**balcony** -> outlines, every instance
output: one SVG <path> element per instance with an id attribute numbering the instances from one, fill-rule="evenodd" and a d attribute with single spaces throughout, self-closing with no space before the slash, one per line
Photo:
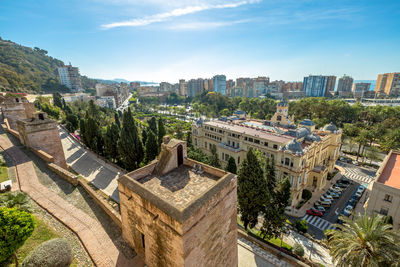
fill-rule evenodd
<path id="1" fill-rule="evenodd" d="M 237 152 L 239 152 L 243 150 L 240 148 L 235 148 L 226 144 L 221 142 L 220 144 L 219 142 L 219 146 L 223 148 L 236 153 Z"/>

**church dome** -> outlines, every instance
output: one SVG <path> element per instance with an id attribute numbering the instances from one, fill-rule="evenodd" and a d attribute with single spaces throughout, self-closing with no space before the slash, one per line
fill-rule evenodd
<path id="1" fill-rule="evenodd" d="M 305 119 L 303 120 L 299 123 L 300 125 L 309 126 L 314 126 L 315 124 L 309 119 Z"/>
<path id="2" fill-rule="evenodd" d="M 300 143 L 298 143 L 296 139 L 293 139 L 292 141 L 285 146 L 285 149 L 290 151 L 291 152 L 295 154 L 299 153 L 303 153 L 303 151 L 302 147 Z"/>
<path id="3" fill-rule="evenodd" d="M 338 130 L 336 125 L 334 125 L 331 121 L 331 123 L 325 126 L 324 126 L 323 130 L 326 131 L 334 132 Z"/>
<path id="4" fill-rule="evenodd" d="M 296 131 L 296 136 L 297 138 L 301 138 L 306 136 L 310 134 L 310 132 L 307 128 L 303 127 L 299 128 Z"/>

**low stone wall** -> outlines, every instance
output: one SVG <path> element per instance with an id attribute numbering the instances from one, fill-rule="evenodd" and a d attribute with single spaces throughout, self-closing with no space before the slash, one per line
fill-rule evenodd
<path id="1" fill-rule="evenodd" d="M 2 126 L 3 130 L 4 130 L 13 135 L 19 139 L 19 135 L 18 131 L 16 131 L 12 129 L 11 128 L 10 126 L 7 118 L 4 119 L 4 124 L 2 124 Z"/>
<path id="2" fill-rule="evenodd" d="M 110 217 L 117 225 L 118 227 L 122 229 L 122 222 L 120 213 L 111 207 L 109 203 L 103 198 L 99 196 L 97 192 L 92 188 L 91 188 L 86 180 L 82 178 L 78 178 L 79 183 L 85 190 L 96 202 Z"/>
<path id="3" fill-rule="evenodd" d="M 8 132 L 13 135 L 19 139 L 20 136 L 18 132 L 10 128 L 9 127 Z"/>
<path id="4" fill-rule="evenodd" d="M 53 163 L 48 163 L 48 168 L 50 169 L 66 180 L 73 185 L 76 186 L 78 185 L 78 177 L 70 172 L 57 165 Z"/>
<path id="5" fill-rule="evenodd" d="M 228 172 L 222 170 L 211 166 L 209 165 L 205 165 L 205 164 L 188 158 L 184 158 L 184 165 L 186 165 L 192 167 L 196 164 L 201 165 L 202 165 L 203 170 L 207 173 L 214 175 L 218 177 L 222 177 L 228 173 Z"/>
<path id="6" fill-rule="evenodd" d="M 280 251 L 274 247 L 270 246 L 265 243 L 260 241 L 253 237 L 248 235 L 245 231 L 238 227 L 238 236 L 239 236 L 246 239 L 251 242 L 256 244 L 257 245 L 268 252 L 278 257 L 278 255 L 285 261 L 294 266 L 303 267 L 311 266 L 307 264 L 306 264 L 295 258 L 289 255 L 284 253 L 280 253 Z"/>
<path id="7" fill-rule="evenodd" d="M 53 156 L 50 155 L 42 150 L 38 150 L 33 148 L 30 148 L 30 150 L 43 160 L 49 163 L 54 163 L 54 159 Z"/>
<path id="8" fill-rule="evenodd" d="M 146 176 L 147 175 L 152 173 L 158 162 L 158 160 L 156 160 L 154 161 L 148 165 L 141 168 L 135 170 L 127 174 L 126 175 L 135 180 L 137 180 Z"/>

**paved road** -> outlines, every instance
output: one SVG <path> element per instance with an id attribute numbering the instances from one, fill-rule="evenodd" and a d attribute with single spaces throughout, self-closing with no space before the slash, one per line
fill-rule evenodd
<path id="1" fill-rule="evenodd" d="M 71 137 L 62 129 L 60 127 L 60 135 L 64 152 L 66 158 L 67 164 L 71 166 L 74 170 L 80 174 L 88 181 L 101 190 L 107 195 L 119 203 L 119 199 L 117 178 L 121 175 L 120 171 L 114 167 L 108 164 L 83 148 Z"/>

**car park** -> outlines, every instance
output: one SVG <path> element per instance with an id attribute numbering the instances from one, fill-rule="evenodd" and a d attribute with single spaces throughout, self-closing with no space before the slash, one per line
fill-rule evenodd
<path id="1" fill-rule="evenodd" d="M 323 216 L 323 213 L 315 209 L 312 208 L 306 211 L 307 213 L 307 214 L 320 217 Z"/>
<path id="2" fill-rule="evenodd" d="M 346 206 L 346 207 L 343 212 L 343 213 L 345 216 L 349 216 L 353 210 L 353 207 L 350 205 Z"/>
<path id="3" fill-rule="evenodd" d="M 344 183 L 340 182 L 338 182 L 333 185 L 333 186 L 344 189 L 348 187 L 349 184 Z"/>

